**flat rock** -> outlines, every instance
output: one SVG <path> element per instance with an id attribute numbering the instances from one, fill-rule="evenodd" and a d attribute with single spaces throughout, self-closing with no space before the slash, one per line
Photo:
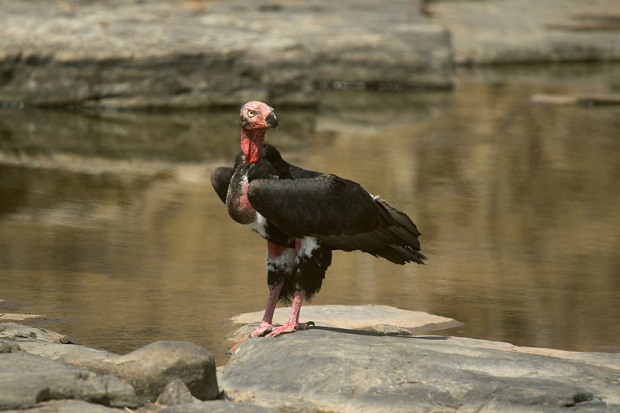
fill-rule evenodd
<path id="1" fill-rule="evenodd" d="M 281 410 L 273 408 L 260 406 L 252 404 L 239 403 L 221 400 L 217 400 L 213 401 L 205 401 L 203 402 L 166 407 L 158 411 L 162 413 L 191 413 L 198 412 L 221 413 L 226 413 L 230 412 L 239 413 L 268 413 L 281 412 Z"/>
<path id="2" fill-rule="evenodd" d="M 24 413 L 115 413 L 126 412 L 129 410 L 120 410 L 116 408 L 112 408 L 97 404 L 87 402 L 80 400 L 56 400 L 38 404 L 36 407 L 20 410 L 9 410 L 4 413 L 15 413 L 19 412 Z"/>
<path id="3" fill-rule="evenodd" d="M 15 322 L 29 320 L 45 318 L 41 315 L 29 314 L 11 313 L 0 313 L 0 322 Z"/>
<path id="4" fill-rule="evenodd" d="M 413 332 L 432 331 L 455 327 L 462 324 L 452 319 L 423 312 L 405 310 L 387 306 L 366 305 L 360 306 L 328 305 L 310 306 L 303 306 L 301 314 L 302 320 L 313 321 L 317 327 L 330 327 L 348 329 L 360 329 L 371 330 L 385 334 L 409 334 Z M 263 311 L 246 313 L 231 317 L 232 324 L 248 324 L 231 335 L 231 340 L 236 341 L 248 335 L 254 328 L 254 323 L 258 323 L 262 319 Z M 281 307 L 274 312 L 274 324 L 284 324 L 288 318 L 291 308 Z"/>
<path id="5" fill-rule="evenodd" d="M 389 406 L 391 412 L 432 411 L 471 411 L 500 412 L 620 411 L 620 354 L 607 354 L 562 352 L 563 357 L 535 354 L 533 350 L 525 351 L 509 344 L 462 338 L 434 336 L 388 336 L 354 330 L 333 330 L 322 328 L 299 332 L 274 339 L 258 338 L 242 342 L 228 364 L 222 368 L 219 382 L 229 399 L 293 411 L 382 412 Z"/>
<path id="6" fill-rule="evenodd" d="M 23 341 L 38 341 L 50 343 L 66 344 L 72 341 L 65 335 L 41 328 L 21 324 L 14 322 L 4 322 L 0 324 L 0 338 L 20 340 Z"/>

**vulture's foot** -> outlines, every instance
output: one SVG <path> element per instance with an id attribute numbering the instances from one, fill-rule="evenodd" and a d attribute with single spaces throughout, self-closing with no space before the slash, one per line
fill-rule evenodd
<path id="1" fill-rule="evenodd" d="M 315 324 L 313 321 L 309 321 L 305 323 L 298 323 L 296 327 L 296 330 L 309 330 L 311 326 L 315 326 Z"/>
<path id="2" fill-rule="evenodd" d="M 249 335 L 252 337 L 261 337 L 271 332 L 275 327 L 271 324 L 264 321 Z"/>
<path id="3" fill-rule="evenodd" d="M 308 330 L 310 327 L 315 325 L 315 323 L 311 321 L 304 323 L 300 323 L 288 322 L 281 326 L 275 327 L 273 329 L 270 333 L 265 336 L 267 337 L 276 337 L 288 333 L 292 333 L 301 330 Z"/>

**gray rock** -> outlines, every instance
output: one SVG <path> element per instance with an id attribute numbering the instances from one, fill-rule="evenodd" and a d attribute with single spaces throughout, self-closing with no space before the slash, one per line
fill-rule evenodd
<path id="1" fill-rule="evenodd" d="M 24 339 L 28 341 L 34 340 L 52 343 L 59 343 L 64 344 L 72 342 L 67 336 L 45 329 L 21 324 L 14 322 L 5 322 L 0 324 L 0 338 L 15 339 L 19 340 Z"/>
<path id="2" fill-rule="evenodd" d="M 509 344 L 462 338 L 431 336 L 387 336 L 350 330 L 333 331 L 328 328 L 315 328 L 274 339 L 250 339 L 242 343 L 227 365 L 221 370 L 220 385 L 230 399 L 291 410 L 314 411 L 385 411 L 386 405 L 394 412 L 458 410 L 495 412 L 568 411 L 620 411 L 620 355 L 588 353 L 588 357 L 579 357 L 580 353 L 561 352 L 558 357 L 538 354 Z"/>
<path id="3" fill-rule="evenodd" d="M 157 400 L 157 404 L 162 405 L 168 406 L 186 404 L 192 403 L 195 401 L 194 398 L 184 382 L 179 379 L 175 379 L 167 383 L 162 392 L 159 396 Z"/>
<path id="4" fill-rule="evenodd" d="M 20 350 L 20 348 L 18 344 L 11 341 L 0 340 L 0 354 L 5 353 L 10 353 L 15 352 Z"/>
<path id="5" fill-rule="evenodd" d="M 125 355 L 121 355 L 89 349 L 78 349 L 66 353 L 58 360 L 63 363 L 99 373 L 110 374 L 118 377 L 132 384 L 138 396 L 148 401 L 155 401 L 169 382 L 179 379 L 185 384 L 193 396 L 201 400 L 215 399 L 219 393 L 215 368 L 215 362 L 211 353 L 202 347 L 191 343 L 171 341 L 159 341 L 143 347 Z"/>
<path id="6" fill-rule="evenodd" d="M 151 344 L 125 355 L 120 355 L 72 344 L 61 344 L 69 341 L 65 336 L 43 329 L 12 323 L 2 323 L 0 327 L 0 337 L 5 337 L 0 343 L 0 352 L 9 353 L 21 350 L 37 360 L 46 360 L 42 365 L 50 364 L 49 359 L 73 367 L 86 370 L 88 374 L 99 377 L 114 376 L 126 381 L 127 386 L 140 397 L 141 403 L 155 400 L 160 396 L 161 401 L 167 404 L 179 404 L 191 402 L 194 396 L 201 400 L 215 399 L 219 394 L 214 359 L 209 351 L 192 343 L 159 341 Z M 61 364 L 51 362 L 51 366 L 66 367 Z M 24 389 L 27 394 L 32 395 L 33 389 Z M 11 364 L 9 359 L 5 359 L 5 363 Z M 54 399 L 63 397 L 50 397 Z M 23 353 L 19 356 L 26 357 Z"/>
<path id="7" fill-rule="evenodd" d="M 599 0 L 595 2 L 584 2 L 580 0 L 517 0 L 461 1 L 430 1 L 427 11 L 433 22 L 447 28 L 452 35 L 455 62 L 462 65 L 568 62 L 620 61 L 620 3 L 615 0 Z"/>
<path id="8" fill-rule="evenodd" d="M 463 324 L 452 319 L 423 312 L 406 310 L 388 306 L 376 305 L 360 305 L 356 306 L 338 305 L 308 305 L 303 307 L 302 316 L 303 320 L 312 321 L 319 327 L 334 327 L 348 329 L 355 329 L 372 330 L 384 334 L 409 335 L 412 331 L 418 333 L 445 329 L 459 326 Z M 263 315 L 263 311 L 237 315 L 231 318 L 233 324 L 250 323 L 241 327 L 229 336 L 230 340 L 236 342 L 249 335 L 255 328 Z M 277 324 L 283 324 L 288 318 L 291 309 L 284 307 L 280 307 L 275 310 L 273 321 Z"/>
<path id="9" fill-rule="evenodd" d="M 127 410 L 122 410 L 108 407 L 79 400 L 60 400 L 56 401 L 52 401 L 41 403 L 35 407 L 23 410 L 9 410 L 4 413 L 18 413 L 16 412 L 25 413 L 114 413 L 127 412 Z"/>
<path id="10" fill-rule="evenodd" d="M 452 86 L 452 64 L 499 64 L 620 60 L 619 6 L 617 1 L 548 0 L 426 1 L 394 0 L 387 2 L 368 0 L 315 0 L 308 2 L 279 0 L 186 2 L 159 0 L 60 2 L 44 5 L 16 0 L 3 0 L 0 18 L 0 106 L 18 108 L 26 106 L 63 106 L 137 108 L 195 108 L 216 105 L 235 105 L 253 99 L 266 100 L 275 105 L 317 105 L 320 87 L 359 89 L 375 87 L 399 90 L 404 87 L 445 88 Z"/>
<path id="11" fill-rule="evenodd" d="M 222 413 L 234 412 L 237 413 L 266 413 L 281 412 L 281 410 L 250 404 L 237 403 L 221 400 L 214 401 L 211 401 L 167 407 L 160 410 L 161 413 L 190 413 L 199 412 Z"/>
<path id="12" fill-rule="evenodd" d="M 372 327 L 371 331 L 386 335 L 411 335 L 411 332 L 409 330 L 396 326 L 388 324 L 377 324 Z"/>
<path id="13" fill-rule="evenodd" d="M 413 87 L 451 87 L 451 39 L 447 31 L 424 18 L 411 1 L 401 0 L 379 3 L 369 0 L 316 0 L 309 2 L 231 0 L 187 3 L 162 0 L 142 1 L 119 1 L 63 2 L 45 6 L 17 0 L 4 0 L 0 19 L 3 35 L 0 39 L 0 103 L 7 107 L 38 106 L 66 106 L 140 108 L 193 108 L 214 105 L 235 105 L 251 99 L 268 100 L 271 104 L 314 105 L 318 102 L 317 83 L 357 88 L 381 84 L 395 84 Z"/>
<path id="14" fill-rule="evenodd" d="M 111 375 L 99 375 L 92 372 L 64 365 L 45 358 L 21 352 L 0 355 L 0 410 L 31 408 L 44 401 L 64 399 L 78 399 L 110 406 L 125 406 L 134 407 L 139 404 L 133 388 L 127 383 Z"/>
<path id="15" fill-rule="evenodd" d="M 32 314 L 10 313 L 0 313 L 0 321 L 4 322 L 8 321 L 9 322 L 17 322 L 29 320 L 45 318 L 43 316 L 39 315 Z"/>
<path id="16" fill-rule="evenodd" d="M 28 353 L 45 357 L 54 360 L 58 359 L 67 352 L 75 350 L 84 351 L 97 351 L 89 348 L 71 344 L 71 340 L 67 336 L 45 329 L 12 322 L 8 323 L 0 323 L 0 338 L 5 339 L 0 341 L 0 353 L 22 350 Z"/>

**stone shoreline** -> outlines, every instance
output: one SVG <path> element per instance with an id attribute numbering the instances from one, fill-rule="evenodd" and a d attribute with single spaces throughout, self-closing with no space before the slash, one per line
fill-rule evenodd
<path id="1" fill-rule="evenodd" d="M 461 65 L 602 61 L 620 61 L 620 4 L 614 0 L 602 0 L 587 3 L 577 0 L 553 0 L 427 1 L 393 0 L 385 3 L 368 0 L 313 1 L 275 0 L 149 1 L 29 2 L 7 0 L 2 3 L 0 17 L 0 108 L 67 107 L 130 109 L 190 109 L 214 106 L 237 106 L 248 100 L 264 100 L 273 105 L 317 105 L 323 87 L 359 89 L 373 88 L 399 90 L 407 88 L 444 89 L 452 87 L 454 68 Z"/>
<path id="2" fill-rule="evenodd" d="M 256 412 L 283 411 L 310 412 L 389 411 L 399 412 L 432 411 L 539 412 L 579 411 L 588 412 L 620 412 L 620 354 L 570 352 L 550 349 L 517 347 L 507 343 L 446 336 L 411 334 L 411 330 L 446 328 L 459 324 L 446 318 L 380 306 L 308 306 L 309 312 L 318 322 L 314 328 L 273 339 L 247 339 L 238 345 L 228 364 L 217 369 L 212 355 L 207 349 L 188 342 L 158 341 L 124 355 L 120 355 L 73 344 L 67 337 L 48 330 L 11 322 L 0 323 L 0 411 L 21 412 L 162 412 L 227 411 Z M 353 329 L 347 327 L 348 321 L 344 314 L 351 314 Z M 395 320 L 400 326 L 381 324 L 386 320 Z"/>

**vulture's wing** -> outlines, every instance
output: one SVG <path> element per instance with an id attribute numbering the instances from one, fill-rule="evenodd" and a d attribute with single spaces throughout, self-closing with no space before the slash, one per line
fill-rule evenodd
<path id="1" fill-rule="evenodd" d="M 383 200 L 368 193 L 357 183 L 332 175 L 321 175 L 317 177 L 302 179 L 258 179 L 251 182 L 248 191 L 248 198 L 253 207 L 271 223 L 290 236 L 296 238 L 312 236 L 333 248 L 347 251 L 361 250 L 374 255 L 378 255 L 399 264 L 412 261 L 422 263 L 425 258 L 419 251 L 420 245 L 418 240 L 419 232 L 407 215 L 393 208 Z"/>
<path id="2" fill-rule="evenodd" d="M 217 167 L 213 172 L 211 176 L 211 181 L 212 185 L 220 199 L 225 203 L 229 185 L 235 169 L 228 167 Z"/>

